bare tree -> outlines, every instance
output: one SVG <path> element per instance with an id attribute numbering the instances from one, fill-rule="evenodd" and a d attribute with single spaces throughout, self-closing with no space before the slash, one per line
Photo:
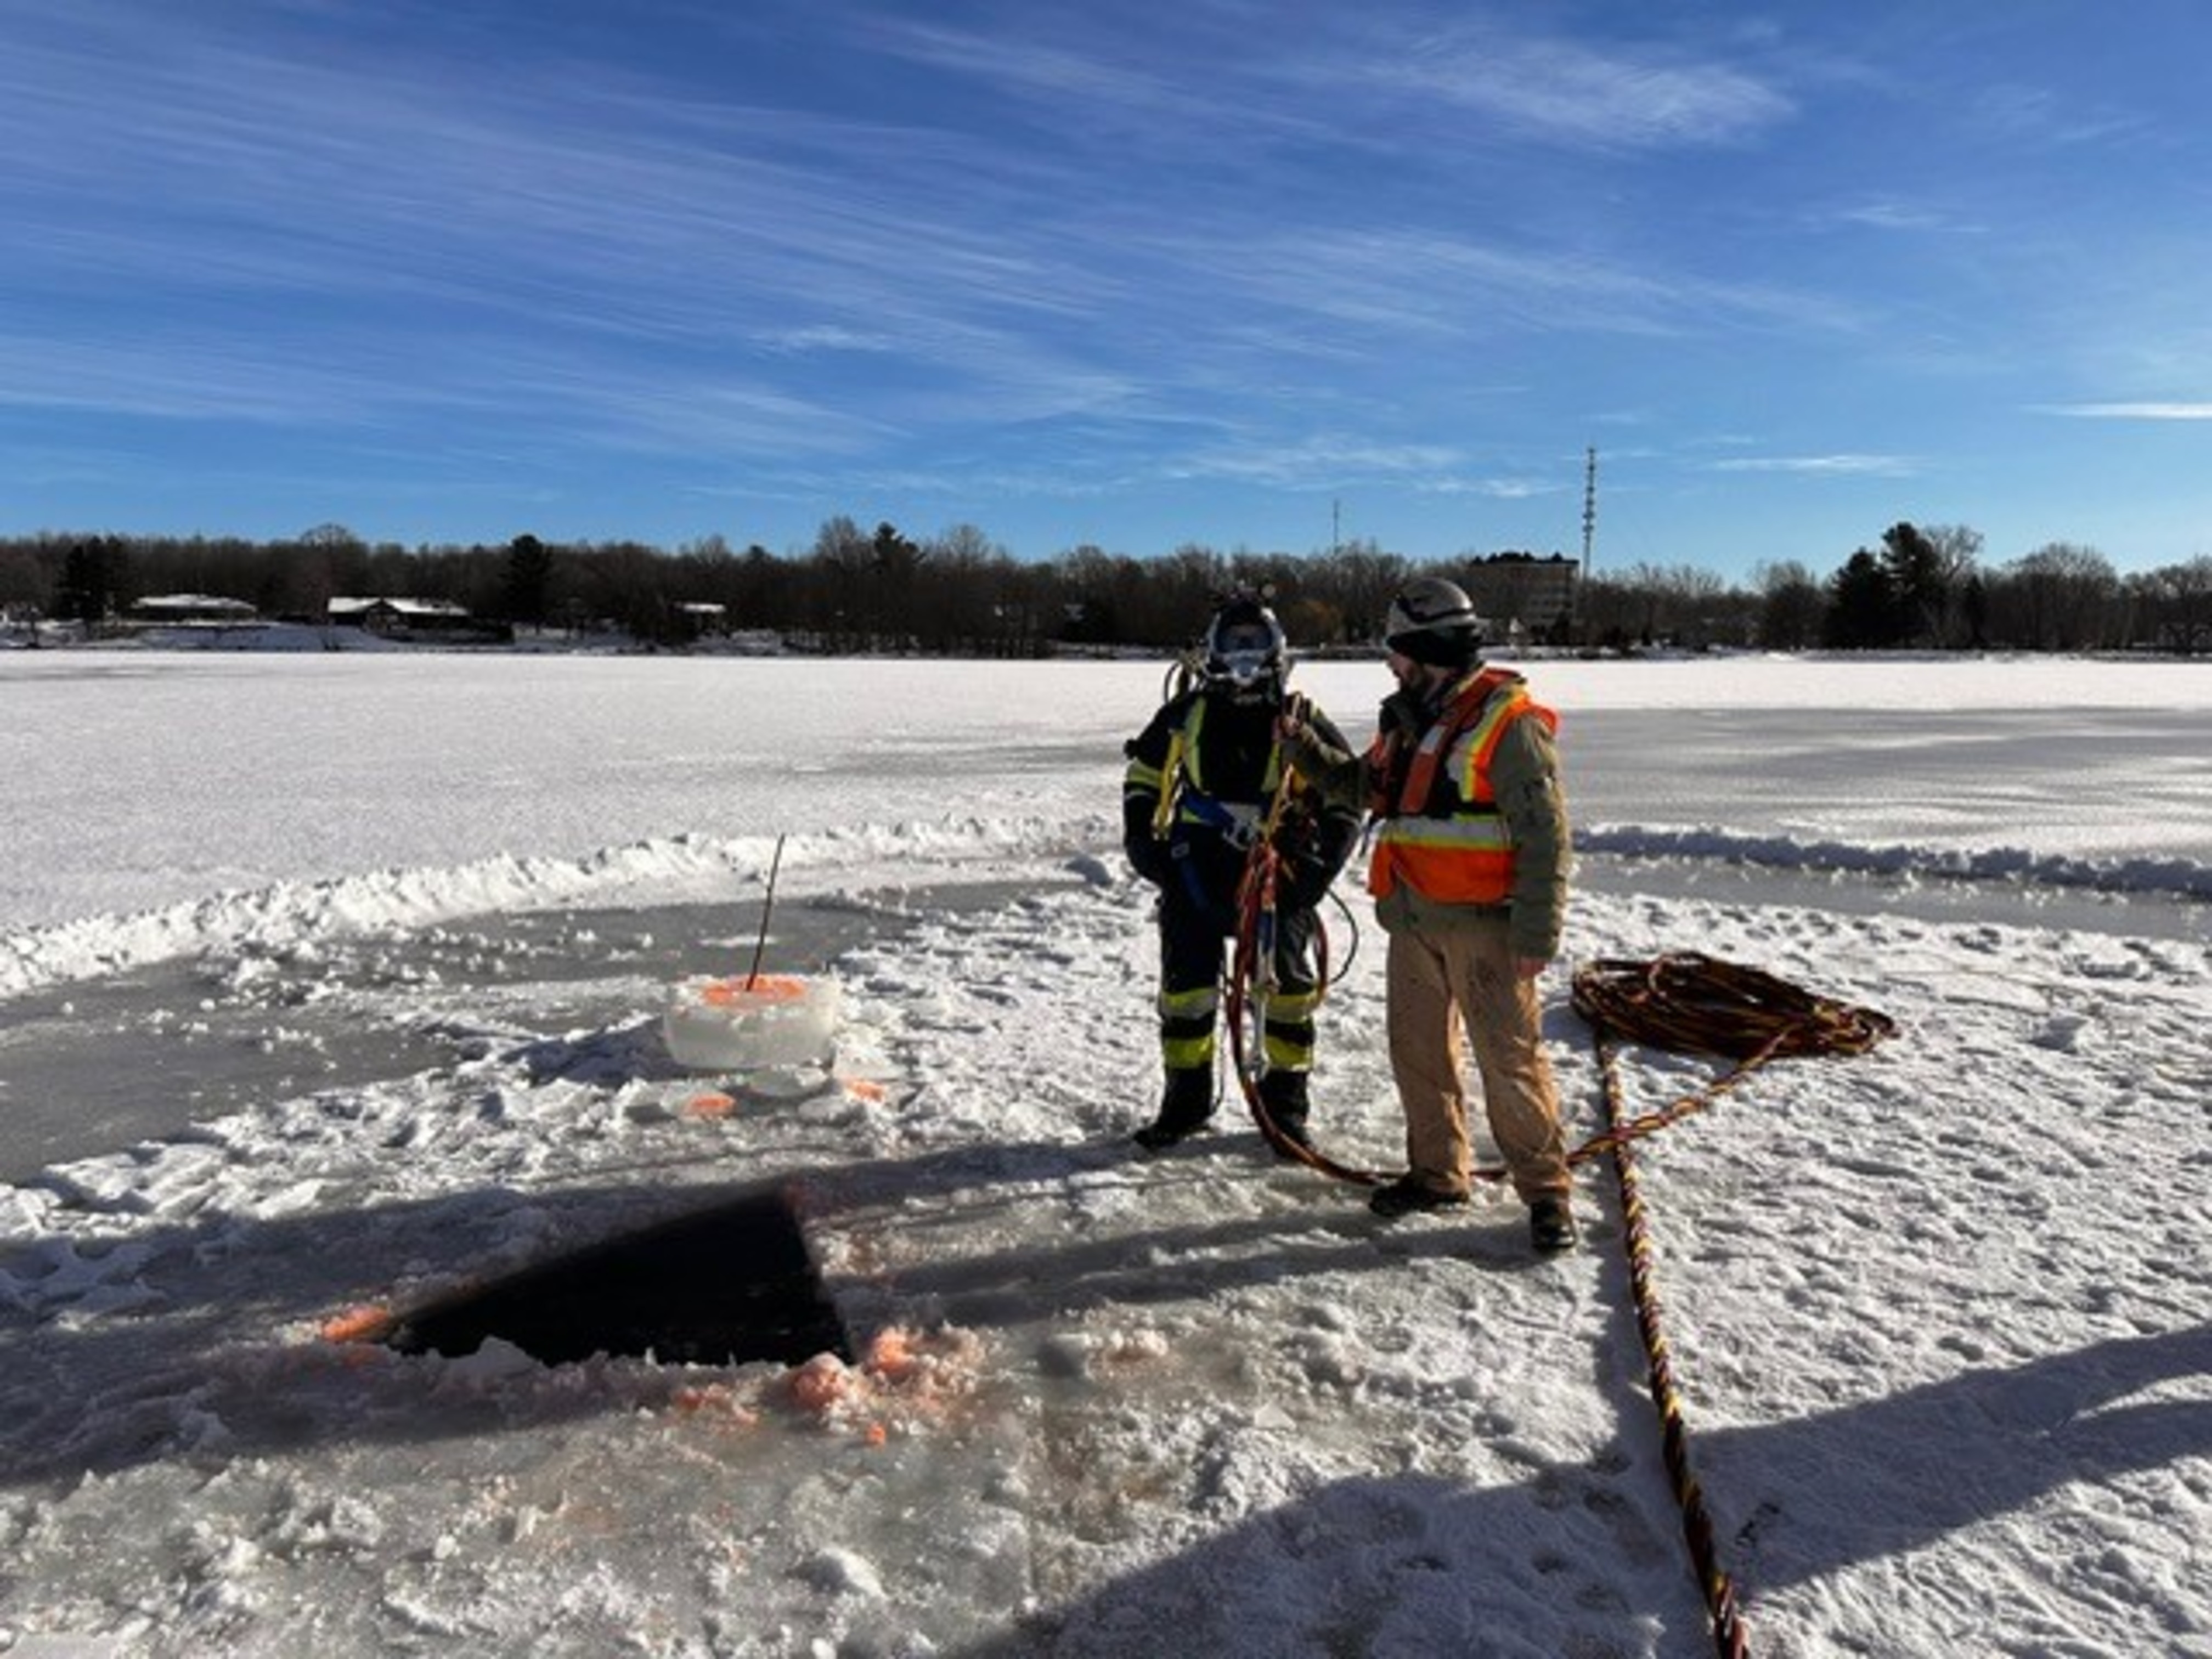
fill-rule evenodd
<path id="1" fill-rule="evenodd" d="M 1348 643 L 1377 640 L 1392 598 L 1403 587 L 1411 573 L 1410 562 L 1401 556 L 1385 553 L 1372 538 L 1346 542 L 1328 556 L 1323 577 L 1314 585 L 1316 598 L 1326 596 L 1340 619 L 1338 638 Z"/>
<path id="2" fill-rule="evenodd" d="M 2112 642 L 2117 634 L 2119 581 L 2109 561 L 2094 548 L 2053 542 L 1999 569 L 1990 586 L 1991 624 L 1999 641 L 2033 650 L 2075 650 L 2098 648 Z"/>
<path id="3" fill-rule="evenodd" d="M 1680 645 L 1701 651 L 1717 644 L 1750 642 L 1729 602 L 1730 587 L 1717 574 L 1686 562 L 1669 567 L 1663 578 L 1668 601 L 1670 635 Z"/>
<path id="4" fill-rule="evenodd" d="M 864 641 L 872 624 L 874 597 L 869 581 L 872 555 L 872 541 L 849 516 L 840 514 L 824 521 L 817 532 L 809 562 L 810 577 L 808 620 L 814 632 L 830 650 L 847 650 Z"/>
<path id="5" fill-rule="evenodd" d="M 2199 555 L 2191 560 L 2142 573 L 2130 580 L 2142 641 L 2188 656 L 2212 648 L 2212 555 Z"/>
<path id="6" fill-rule="evenodd" d="M 1919 532 L 1934 555 L 1934 572 L 1943 601 L 1935 642 L 1947 648 L 1960 648 L 1972 645 L 1966 599 L 1970 584 L 1975 580 L 1984 543 L 1982 533 L 1966 526 L 1922 526 Z"/>
<path id="7" fill-rule="evenodd" d="M 1818 643 L 1827 599 L 1819 580 L 1804 562 L 1795 560 L 1759 564 L 1753 572 L 1753 583 L 1761 597 L 1755 639 L 1766 649 L 1790 651 L 1807 648 Z"/>
<path id="8" fill-rule="evenodd" d="M 44 605 L 50 598 L 52 585 L 46 571 L 40 559 L 29 548 L 0 546 L 0 605 Z"/>

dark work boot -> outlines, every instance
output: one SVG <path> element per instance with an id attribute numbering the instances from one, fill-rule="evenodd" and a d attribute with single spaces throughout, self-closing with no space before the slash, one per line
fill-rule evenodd
<path id="1" fill-rule="evenodd" d="M 1211 1069 L 1169 1069 L 1160 1110 L 1153 1121 L 1135 1131 L 1131 1139 L 1147 1151 L 1159 1151 L 1173 1146 L 1201 1131 L 1212 1116 L 1214 1096 L 1213 1076 Z"/>
<path id="2" fill-rule="evenodd" d="M 1531 1244 L 1541 1254 L 1555 1254 L 1574 1249 L 1577 1239 L 1577 1230 L 1569 1200 L 1565 1196 L 1540 1196 L 1530 1204 Z"/>
<path id="3" fill-rule="evenodd" d="M 1310 1150 L 1313 1145 L 1309 1127 L 1310 1099 L 1309 1074 L 1302 1071 L 1273 1070 L 1263 1074 L 1258 1085 L 1258 1096 L 1269 1120 L 1284 1138 Z M 1276 1155 L 1287 1158 L 1292 1156 L 1279 1148 Z"/>
<path id="4" fill-rule="evenodd" d="M 1369 1197 L 1369 1209 L 1378 1217 L 1389 1221 L 1415 1212 L 1466 1206 L 1471 1200 L 1468 1194 L 1431 1188 L 1409 1173 L 1375 1189 Z"/>

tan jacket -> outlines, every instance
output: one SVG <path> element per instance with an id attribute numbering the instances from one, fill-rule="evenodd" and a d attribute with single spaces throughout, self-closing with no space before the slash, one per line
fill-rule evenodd
<path id="1" fill-rule="evenodd" d="M 1563 933 L 1571 864 L 1571 841 L 1554 738 L 1540 720 L 1522 718 L 1510 725 L 1490 760 L 1497 804 L 1512 834 L 1515 848 L 1515 881 L 1510 899 L 1503 906 L 1448 904 L 1428 899 L 1402 884 L 1377 902 L 1377 917 L 1385 930 L 1445 930 L 1503 912 L 1508 916 L 1515 956 L 1546 959 L 1556 956 Z M 1285 753 L 1297 770 L 1333 804 L 1364 804 L 1377 786 L 1364 760 L 1309 732 L 1285 741 Z"/>

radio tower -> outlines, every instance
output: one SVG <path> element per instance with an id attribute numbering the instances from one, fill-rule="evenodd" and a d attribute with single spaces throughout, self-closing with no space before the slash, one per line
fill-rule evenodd
<path id="1" fill-rule="evenodd" d="M 1582 578 L 1585 584 L 1589 580 L 1596 511 L 1595 503 L 1597 453 L 1594 447 L 1586 448 L 1586 471 L 1583 526 Z"/>
<path id="2" fill-rule="evenodd" d="M 1569 614 L 1578 619 L 1584 615 L 1583 605 L 1591 572 L 1596 510 L 1595 502 L 1597 453 L 1594 446 L 1586 447 L 1582 555 L 1576 602 Z"/>

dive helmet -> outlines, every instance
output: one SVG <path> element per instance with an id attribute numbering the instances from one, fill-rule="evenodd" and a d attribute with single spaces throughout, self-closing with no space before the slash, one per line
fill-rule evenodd
<path id="1" fill-rule="evenodd" d="M 1391 602 L 1383 629 L 1386 645 L 1393 652 L 1425 665 L 1462 668 L 1474 662 L 1483 636 L 1483 625 L 1468 593 L 1455 583 L 1440 578 L 1421 577 L 1408 582 Z"/>
<path id="2" fill-rule="evenodd" d="M 1251 691 L 1270 678 L 1280 679 L 1287 665 L 1286 638 L 1277 617 L 1263 602 L 1252 597 L 1237 597 L 1224 602 L 1213 613 L 1205 639 L 1205 677 L 1210 681 L 1228 685 L 1239 691 Z"/>

